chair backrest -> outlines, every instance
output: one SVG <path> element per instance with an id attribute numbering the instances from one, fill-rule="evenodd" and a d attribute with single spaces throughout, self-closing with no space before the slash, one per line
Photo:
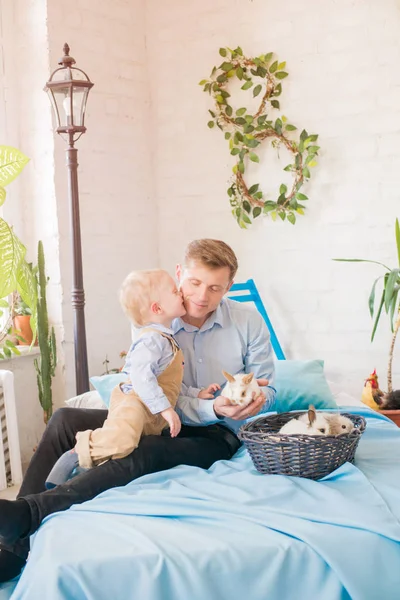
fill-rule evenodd
<path id="1" fill-rule="evenodd" d="M 228 298 L 240 302 L 254 302 L 257 309 L 263 318 L 267 326 L 270 333 L 271 343 L 277 359 L 282 360 L 286 359 L 271 322 L 269 318 L 255 283 L 253 279 L 250 279 L 243 283 L 236 283 L 232 285 Z M 243 291 L 249 292 L 250 293 L 237 295 L 231 293 L 239 292 Z"/>

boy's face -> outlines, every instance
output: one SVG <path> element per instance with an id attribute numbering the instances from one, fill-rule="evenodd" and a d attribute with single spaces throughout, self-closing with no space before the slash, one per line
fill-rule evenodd
<path id="1" fill-rule="evenodd" d="M 181 317 L 186 314 L 186 310 L 183 301 L 182 295 L 171 276 L 165 275 L 160 287 L 159 299 L 159 303 L 166 317 L 172 319 L 179 317 Z"/>
<path id="2" fill-rule="evenodd" d="M 228 267 L 224 267 L 213 269 L 196 262 L 192 262 L 184 267 L 178 265 L 176 271 L 177 278 L 179 282 L 179 286 L 182 293 L 188 317 L 198 322 L 199 326 L 204 323 L 210 314 L 215 311 L 224 295 L 230 288 L 233 282 L 230 278 L 230 271 Z"/>

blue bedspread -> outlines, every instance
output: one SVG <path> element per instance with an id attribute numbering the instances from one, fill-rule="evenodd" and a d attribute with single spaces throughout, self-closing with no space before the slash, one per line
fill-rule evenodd
<path id="1" fill-rule="evenodd" d="M 47 518 L 33 539 L 31 557 L 12 595 L 12 600 L 145 600 L 313 600 L 319 598 L 326 600 L 349 599 L 355 600 L 398 599 L 400 587 L 400 429 L 381 416 L 364 408 L 348 411 L 366 416 L 368 423 L 357 452 L 355 465 L 347 464 L 320 482 L 280 476 L 261 475 L 254 468 L 243 447 L 231 461 L 219 461 L 209 471 L 184 466 L 144 477 L 122 488 L 107 491 L 91 501 Z M 10 597 L 10 587 L 0 592 L 0 600 Z"/>

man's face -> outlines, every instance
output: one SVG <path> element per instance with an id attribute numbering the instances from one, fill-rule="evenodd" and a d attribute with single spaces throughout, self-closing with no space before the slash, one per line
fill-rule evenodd
<path id="1" fill-rule="evenodd" d="M 192 318 L 204 323 L 206 319 L 218 306 L 223 296 L 229 289 L 233 283 L 230 279 L 230 271 L 228 267 L 223 267 L 216 269 L 212 269 L 199 263 L 191 262 L 185 267 L 178 265 L 176 271 L 177 278 L 179 282 L 179 286 L 182 293 L 188 317 Z"/>

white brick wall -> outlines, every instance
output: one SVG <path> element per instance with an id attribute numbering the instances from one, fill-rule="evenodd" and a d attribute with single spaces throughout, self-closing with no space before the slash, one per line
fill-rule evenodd
<path id="1" fill-rule="evenodd" d="M 332 257 L 360 257 L 380 259 L 395 265 L 394 222 L 399 213 L 399 166 L 400 106 L 399 102 L 400 76 L 398 68 L 400 15 L 395 0 L 371 1 L 296 0 L 274 3 L 257 0 L 231 3 L 226 0 L 163 3 L 147 1 L 149 64 L 156 144 L 156 177 L 161 265 L 170 269 L 180 258 L 185 244 L 193 238 L 207 236 L 223 238 L 234 247 L 240 260 L 239 279 L 255 277 L 288 358 L 325 358 L 327 371 L 357 396 L 365 378 L 376 365 L 384 388 L 390 334 L 385 323 L 372 346 L 369 341 L 371 326 L 366 300 L 374 277 L 381 274 L 377 266 L 332 263 Z M 240 231 L 231 217 L 226 192 L 232 162 L 221 132 L 207 129 L 209 100 L 196 83 L 209 74 L 212 66 L 220 62 L 218 47 L 240 45 L 249 56 L 274 50 L 281 60 L 286 60 L 290 77 L 283 82 L 282 112 L 299 126 L 320 134 L 321 162 L 306 190 L 310 197 L 308 214 L 295 225 L 264 220 L 248 231 Z M 264 182 L 267 190 L 275 163 L 261 162 L 250 180 Z M 397 357 L 396 380 L 400 385 L 400 369 Z M 245 92 L 240 92 L 240 105 L 244 105 Z M 284 180 L 278 170 L 278 182 Z"/>
<path id="2" fill-rule="evenodd" d="M 396 259 L 393 228 L 399 205 L 400 74 L 398 69 L 400 17 L 396 1 L 287 0 L 283 2 L 215 0 L 159 2 L 155 0 L 71 0 L 68 5 L 57 0 L 0 0 L 3 29 L 1 49 L 7 70 L 0 120 L 9 143 L 17 145 L 33 158 L 22 179 L 14 184 L 15 196 L 10 212 L 32 255 L 38 238 L 45 240 L 49 275 L 50 312 L 62 347 L 60 369 L 54 386 L 57 405 L 74 392 L 73 329 L 70 296 L 72 272 L 64 143 L 53 135 L 50 109 L 42 87 L 56 64 L 66 40 L 73 56 L 96 84 L 89 96 L 86 133 L 78 143 L 81 217 L 88 345 L 90 373 L 101 373 L 105 356 L 118 365 L 118 352 L 129 345 L 129 332 L 115 296 L 121 280 L 130 269 L 160 265 L 172 270 L 189 239 L 206 236 L 222 238 L 233 246 L 240 260 L 239 280 L 254 276 L 288 358 L 325 358 L 328 373 L 357 395 L 368 372 L 377 366 L 384 388 L 390 332 L 383 326 L 372 346 L 369 341 L 371 326 L 366 302 L 373 278 L 380 274 L 378 266 L 337 264 L 330 259 L 337 256 L 375 258 L 393 264 Z M 209 100 L 197 84 L 219 60 L 218 47 L 240 45 L 251 55 L 274 50 L 286 62 L 290 76 L 283 84 L 282 109 L 292 122 L 320 134 L 321 162 L 307 188 L 310 198 L 308 213 L 293 227 L 287 223 L 260 220 L 250 231 L 241 231 L 231 217 L 226 191 L 232 163 L 222 133 L 206 128 Z M 279 159 L 265 147 L 265 160 L 250 173 L 267 191 L 283 180 Z M 19 391 L 32 399 L 32 381 Z M 396 381 L 400 384 L 400 368 L 396 366 Z"/>
<path id="3" fill-rule="evenodd" d="M 68 42 L 78 67 L 84 69 L 95 84 L 89 95 L 86 125 L 87 133 L 78 141 L 79 181 L 84 277 L 86 304 L 85 310 L 90 374 L 102 373 L 105 354 L 115 364 L 120 365 L 119 352 L 129 346 L 129 330 L 117 300 L 117 290 L 123 278 L 130 269 L 149 267 L 157 263 L 156 224 L 149 156 L 152 142 L 147 130 L 150 119 L 145 48 L 145 13 L 143 0 L 121 0 L 110 2 L 94 0 L 73 0 L 67 4 L 59 2 L 48 2 L 48 28 L 51 70 L 55 68 L 64 42 Z M 74 394 L 73 325 L 69 291 L 71 287 L 71 257 L 66 172 L 63 141 L 56 140 L 56 180 L 58 215 L 60 234 L 60 265 L 64 292 L 63 311 L 65 334 L 67 395 Z"/>

